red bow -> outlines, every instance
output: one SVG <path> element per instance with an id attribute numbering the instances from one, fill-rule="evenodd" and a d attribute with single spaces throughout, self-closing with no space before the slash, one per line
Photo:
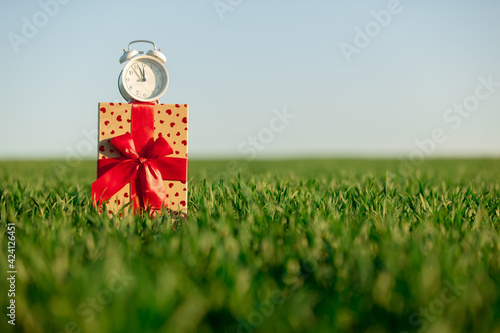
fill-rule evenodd
<path id="1" fill-rule="evenodd" d="M 135 190 L 139 196 L 139 201 L 144 208 L 150 208 L 151 212 L 163 209 L 166 197 L 163 180 L 174 180 L 186 182 L 187 178 L 187 158 L 166 157 L 174 152 L 168 142 L 161 136 L 154 140 L 152 136 L 153 132 L 150 126 L 132 126 L 133 135 L 129 133 L 113 138 L 110 142 L 125 156 L 123 157 L 99 160 L 99 177 L 92 185 L 93 203 L 100 205 L 113 197 L 116 193 L 133 180 L 137 179 Z M 139 115 L 148 118 L 153 118 L 152 111 Z M 147 122 L 137 121 L 143 125 Z M 151 106 L 149 111 L 154 109 Z"/>

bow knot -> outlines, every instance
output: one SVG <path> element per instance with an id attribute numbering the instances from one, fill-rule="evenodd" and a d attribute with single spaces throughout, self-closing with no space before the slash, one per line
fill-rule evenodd
<path id="1" fill-rule="evenodd" d="M 140 164 L 144 164 L 149 160 L 143 157 L 139 157 L 139 159 L 138 159 Z"/>

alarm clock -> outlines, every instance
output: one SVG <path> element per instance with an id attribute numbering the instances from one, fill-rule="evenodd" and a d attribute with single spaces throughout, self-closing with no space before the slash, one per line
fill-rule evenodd
<path id="1" fill-rule="evenodd" d="M 138 101 L 141 102 L 153 102 L 158 101 L 161 96 L 166 92 L 169 82 L 169 75 L 164 65 L 166 58 L 161 52 L 161 50 L 157 50 L 155 43 L 145 40 L 136 40 L 129 43 L 128 50 L 123 49 L 124 53 L 119 60 L 121 64 L 126 63 L 119 76 L 118 83 L 119 90 L 124 99 L 128 102 Z M 154 46 L 154 50 L 150 50 L 146 53 L 131 49 L 131 45 L 138 42 L 150 43 Z"/>

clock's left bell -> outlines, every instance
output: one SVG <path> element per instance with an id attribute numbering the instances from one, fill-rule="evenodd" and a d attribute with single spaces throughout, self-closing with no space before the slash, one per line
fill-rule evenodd
<path id="1" fill-rule="evenodd" d="M 121 56 L 119 60 L 120 64 L 124 63 L 125 62 L 130 60 L 130 59 L 140 53 L 136 50 L 127 50 L 129 51 L 124 50 L 124 54 Z"/>

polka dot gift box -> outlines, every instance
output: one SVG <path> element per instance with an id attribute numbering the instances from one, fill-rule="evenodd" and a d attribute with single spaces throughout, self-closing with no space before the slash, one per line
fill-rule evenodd
<path id="1" fill-rule="evenodd" d="M 108 213 L 122 215 L 130 212 L 147 211 L 151 216 L 163 212 L 171 214 L 173 218 L 185 218 L 187 213 L 188 133 L 188 104 L 159 104 L 135 102 L 133 103 L 99 103 L 98 179 L 92 185 L 93 202 L 100 207 L 106 207 Z"/>

